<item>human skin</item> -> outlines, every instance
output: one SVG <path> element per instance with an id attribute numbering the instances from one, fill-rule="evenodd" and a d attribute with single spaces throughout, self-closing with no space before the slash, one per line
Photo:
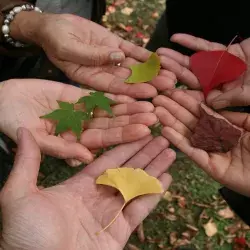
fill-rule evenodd
<path id="1" fill-rule="evenodd" d="M 115 250 L 122 250 L 134 229 L 140 224 L 161 199 L 161 195 L 147 195 L 135 199 L 128 205 L 124 209 L 117 219 L 108 229 L 97 236 L 96 233 L 106 226 L 122 206 L 124 201 L 121 195 L 114 189 L 109 187 L 96 185 L 94 180 L 107 169 L 121 167 L 125 164 L 131 167 L 144 169 L 149 175 L 157 177 L 166 191 L 171 182 L 171 176 L 165 173 L 175 159 L 175 153 L 170 149 L 168 141 L 162 137 L 153 138 L 149 136 L 141 140 L 119 146 L 112 150 L 105 153 L 75 176 L 56 186 L 39 190 L 36 185 L 40 162 L 40 153 L 39 148 L 31 134 L 25 129 L 18 129 L 18 150 L 14 167 L 0 195 L 3 227 L 1 241 L 1 248 L 7 250 L 17 249 L 28 250 L 85 250 L 100 250 L 104 249 Z"/>

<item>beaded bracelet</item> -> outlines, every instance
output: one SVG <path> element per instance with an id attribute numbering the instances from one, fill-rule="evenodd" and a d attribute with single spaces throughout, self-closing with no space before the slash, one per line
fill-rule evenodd
<path id="1" fill-rule="evenodd" d="M 18 41 L 15 41 L 10 35 L 10 25 L 16 15 L 22 11 L 34 11 L 42 13 L 41 9 L 31 4 L 23 4 L 25 5 L 15 7 L 5 16 L 4 23 L 2 27 L 2 31 L 5 41 L 9 44 L 13 46 L 18 48 L 21 47 L 25 47 L 29 45 Z"/>

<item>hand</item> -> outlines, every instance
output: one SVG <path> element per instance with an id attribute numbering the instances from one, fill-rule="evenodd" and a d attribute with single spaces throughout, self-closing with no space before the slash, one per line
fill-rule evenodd
<path id="1" fill-rule="evenodd" d="M 115 189 L 95 185 L 95 179 L 107 169 L 120 167 L 127 164 L 136 168 L 142 168 L 149 174 L 159 179 L 165 191 L 171 183 L 171 176 L 165 173 L 175 158 L 175 154 L 168 146 L 168 141 L 162 137 L 153 139 L 149 136 L 139 141 L 119 146 L 112 150 L 107 152 L 72 178 L 56 186 L 40 190 L 36 187 L 37 176 L 40 163 L 40 151 L 34 139 L 26 129 L 19 129 L 18 134 L 18 142 L 19 146 L 14 168 L 1 193 L 1 207 L 3 223 L 3 228 L 1 240 L 1 245 L 4 249 L 43 250 L 67 249 L 82 250 L 101 250 L 105 249 L 116 250 L 122 250 L 134 229 L 145 219 L 161 199 L 161 195 L 149 195 L 135 199 L 127 206 L 112 225 L 98 236 L 96 235 L 114 216 L 123 205 L 123 198 Z"/>
<path id="2" fill-rule="evenodd" d="M 93 160 L 93 156 L 89 150 L 101 148 L 122 143 L 134 141 L 142 138 L 150 134 L 149 126 L 157 122 L 156 116 L 152 113 L 154 109 L 153 104 L 146 102 L 135 102 L 135 100 L 126 96 L 109 94 L 108 96 L 118 104 L 112 107 L 115 118 L 110 118 L 106 113 L 99 110 L 94 115 L 94 119 L 85 124 L 85 128 L 78 143 L 74 134 L 69 132 L 61 134 L 61 137 L 54 136 L 55 127 L 55 123 L 45 119 L 40 119 L 41 116 L 49 113 L 58 108 L 57 100 L 71 102 L 75 102 L 81 97 L 89 94 L 90 91 L 67 85 L 49 81 L 29 79 L 31 80 L 12 80 L 4 82 L 0 86 L 0 130 L 16 142 L 16 130 L 21 126 L 29 129 L 35 138 L 43 153 L 65 159 L 76 159 L 81 162 L 89 162 Z"/>
<path id="3" fill-rule="evenodd" d="M 245 93 L 246 91 L 244 89 L 249 86 L 250 74 L 250 69 L 249 67 L 245 74 L 236 80 L 222 85 L 221 90 L 214 90 L 210 92 L 206 100 L 209 105 L 216 109 L 221 109 L 226 107 L 235 106 L 246 106 L 250 105 L 250 99 L 247 99 Z M 164 48 L 158 49 L 158 53 L 161 57 L 162 67 L 171 71 L 176 74 L 177 78 L 182 82 L 186 84 L 191 88 L 195 89 L 200 88 L 199 82 L 195 75 L 189 70 L 190 64 L 189 56 L 185 56 L 175 51 Z M 172 41 L 191 49 L 198 51 L 202 51 L 225 50 L 226 46 L 220 44 L 207 41 L 203 39 L 184 34 L 174 34 L 171 39 Z M 247 39 L 240 43 L 234 44 L 228 47 L 228 51 L 238 57 L 239 57 L 248 64 L 250 59 L 250 39 Z"/>
<path id="4" fill-rule="evenodd" d="M 40 19 L 37 22 L 33 21 L 33 30 L 37 30 L 35 34 L 30 31 L 30 23 L 21 21 L 29 18 L 27 16 L 35 13 L 20 13 L 15 19 L 17 25 L 22 26 L 22 34 L 26 30 L 30 40 L 42 47 L 49 59 L 71 79 L 77 82 L 88 86 L 96 90 L 117 94 L 124 94 L 136 98 L 149 98 L 157 95 L 157 88 L 159 91 L 175 87 L 176 78 L 174 74 L 162 69 L 159 76 L 149 83 L 137 84 L 126 84 L 124 82 L 130 74 L 129 66 L 138 62 L 145 62 L 150 55 L 149 51 L 141 47 L 135 45 L 113 34 L 105 28 L 88 20 L 72 15 L 62 15 L 48 14 L 42 15 L 38 13 L 32 20 Z M 18 37 L 18 29 L 13 36 L 22 40 L 23 37 Z M 121 63 L 121 66 L 117 66 L 116 63 Z"/>
<path id="5" fill-rule="evenodd" d="M 182 151 L 201 167 L 206 172 L 217 181 L 231 189 L 250 197 L 250 184 L 249 180 L 250 176 L 250 153 L 250 118 L 249 114 L 232 112 L 226 112 L 220 113 L 231 122 L 244 130 L 243 136 L 237 146 L 227 153 L 208 153 L 200 149 L 192 147 L 191 143 L 189 139 L 200 117 L 200 102 L 198 101 L 188 94 L 181 90 L 177 90 L 168 92 L 168 96 L 158 95 L 153 101 L 154 105 L 157 106 L 155 112 L 164 127 L 162 131 L 162 135 Z M 248 98 L 250 98 L 250 91 L 248 91 Z"/>

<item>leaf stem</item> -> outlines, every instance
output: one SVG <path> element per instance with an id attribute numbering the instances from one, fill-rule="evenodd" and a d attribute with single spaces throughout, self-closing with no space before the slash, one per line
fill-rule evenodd
<path id="1" fill-rule="evenodd" d="M 125 206 L 126 206 L 127 203 L 125 202 L 121 208 L 118 212 L 116 216 L 115 216 L 107 226 L 100 231 L 95 234 L 98 235 L 103 232 L 109 227 L 113 224 L 120 214 Z"/>

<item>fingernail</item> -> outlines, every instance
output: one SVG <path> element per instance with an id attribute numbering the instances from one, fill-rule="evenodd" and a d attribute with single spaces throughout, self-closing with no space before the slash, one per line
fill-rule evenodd
<path id="1" fill-rule="evenodd" d="M 20 141 L 22 137 L 23 131 L 22 127 L 21 129 L 20 127 L 17 131 L 17 140 Z"/>
<path id="2" fill-rule="evenodd" d="M 164 94 L 167 96 L 171 96 L 171 95 L 173 91 L 171 90 L 168 90 L 164 91 Z"/>
<path id="3" fill-rule="evenodd" d="M 72 167 L 77 167 L 81 165 L 82 163 L 82 162 L 76 159 L 69 159 L 65 161 L 67 162 L 67 164 Z"/>
<path id="4" fill-rule="evenodd" d="M 120 52 L 114 52 L 110 54 L 110 59 L 113 61 L 121 61 L 125 58 L 124 53 Z"/>
<path id="5" fill-rule="evenodd" d="M 212 102 L 212 105 L 214 109 L 219 109 L 224 108 L 230 105 L 229 104 L 227 101 L 223 100 L 219 101 L 216 101 Z"/>

